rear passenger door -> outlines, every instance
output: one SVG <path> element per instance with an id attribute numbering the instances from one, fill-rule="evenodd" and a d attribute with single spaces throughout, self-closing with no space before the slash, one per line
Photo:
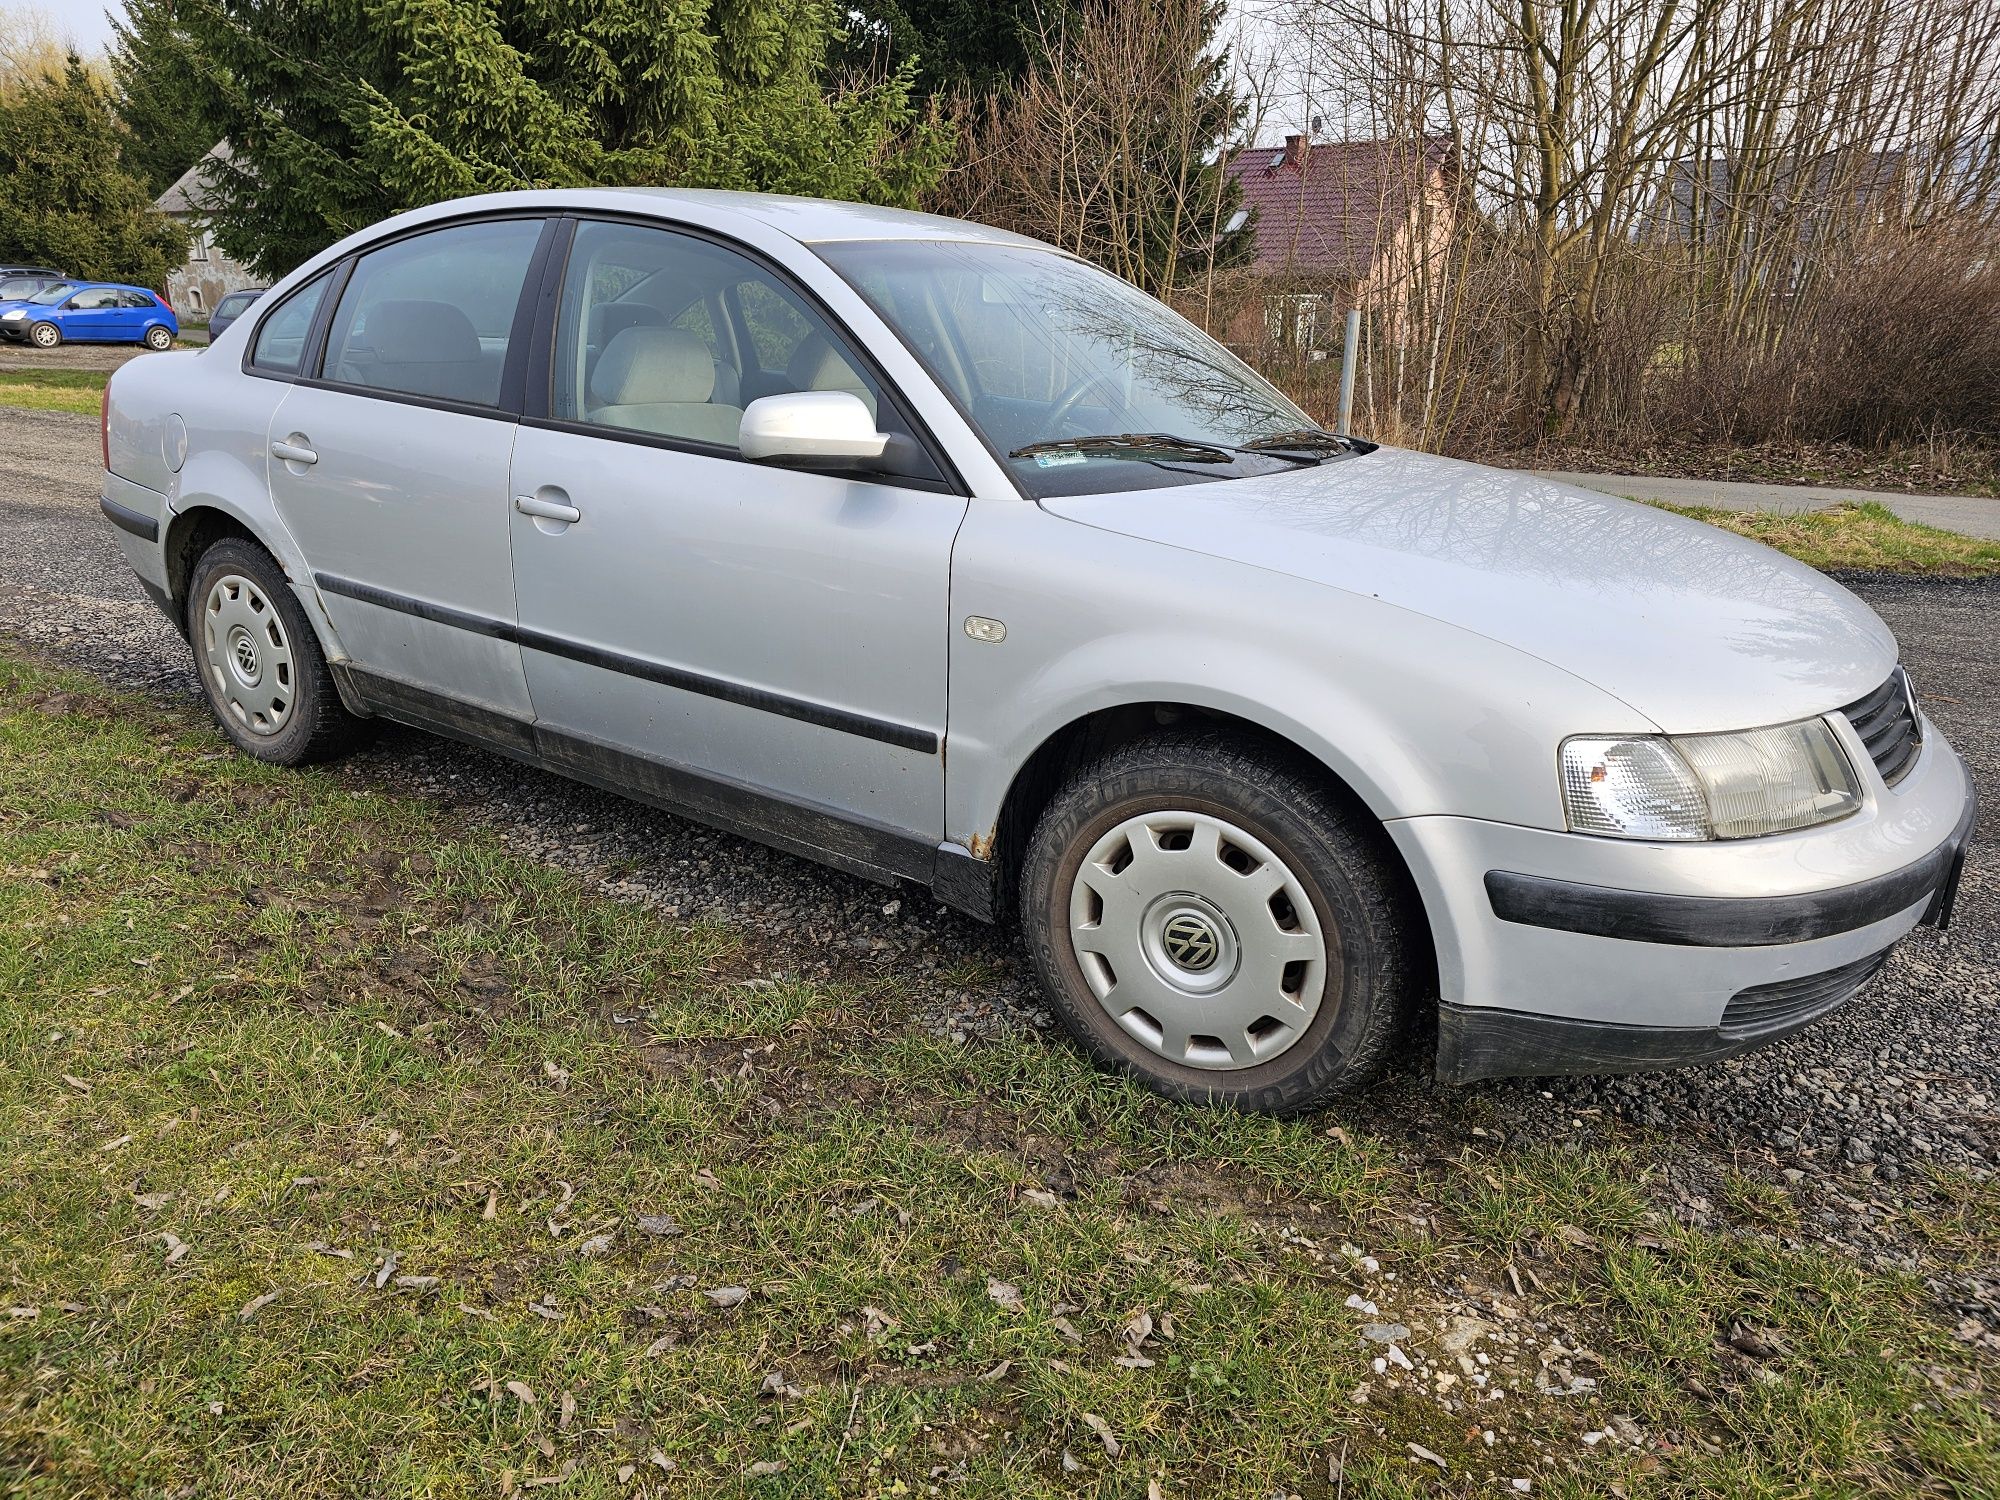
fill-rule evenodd
<path id="1" fill-rule="evenodd" d="M 350 680 L 371 703 L 449 730 L 473 722 L 491 732 L 530 713 L 520 651 L 510 638 L 515 614 L 509 547 L 508 475 L 531 311 L 522 294 L 541 262 L 544 218 L 482 220 L 423 231 L 370 250 L 337 271 L 330 312 L 315 307 L 300 372 L 271 420 L 268 473 L 275 505 L 309 563 L 325 609 L 356 671 Z M 280 378 L 300 320 L 282 304 L 259 321 L 247 369 Z"/>

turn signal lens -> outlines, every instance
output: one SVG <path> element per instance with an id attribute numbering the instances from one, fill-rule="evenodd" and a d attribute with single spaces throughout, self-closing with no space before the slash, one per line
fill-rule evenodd
<path id="1" fill-rule="evenodd" d="M 1576 832 L 1649 840 L 1698 840 L 1710 837 L 1706 805 L 1692 772 L 1665 740 L 1654 738 L 1611 739 L 1571 738 L 1561 748 L 1562 783 L 1568 826 Z"/>
<path id="2" fill-rule="evenodd" d="M 1574 832 L 1647 840 L 1738 839 L 1804 828 L 1846 817 L 1861 805 L 1860 788 L 1848 758 L 1825 720 L 1816 719 L 1741 733 L 1658 738 L 1571 738 L 1561 747 L 1560 766 L 1567 825 Z"/>

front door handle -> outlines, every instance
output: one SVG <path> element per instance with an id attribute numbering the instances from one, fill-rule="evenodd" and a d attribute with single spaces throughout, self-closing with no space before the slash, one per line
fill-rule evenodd
<path id="1" fill-rule="evenodd" d="M 309 447 L 290 441 L 273 441 L 270 446 L 270 451 L 273 456 L 289 463 L 311 465 L 317 462 L 316 452 Z"/>
<path id="2" fill-rule="evenodd" d="M 515 508 L 523 514 L 533 517 L 569 523 L 581 520 L 581 512 L 577 507 L 537 495 L 520 495 L 515 498 Z"/>

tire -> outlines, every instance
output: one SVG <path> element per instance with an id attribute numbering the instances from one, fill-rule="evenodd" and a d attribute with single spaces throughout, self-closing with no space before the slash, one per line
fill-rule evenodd
<path id="1" fill-rule="evenodd" d="M 348 712 L 341 702 L 313 630 L 280 567 L 266 551 L 245 539 L 232 537 L 217 541 L 199 557 L 191 574 L 186 603 L 188 636 L 209 708 L 228 737 L 245 753 L 272 764 L 297 765 L 335 757 L 358 741 L 363 721 Z"/>
<path id="2" fill-rule="evenodd" d="M 63 341 L 61 331 L 56 325 L 46 322 L 38 322 L 31 327 L 28 334 L 29 341 L 38 348 L 51 349 L 60 345 Z"/>
<path id="3" fill-rule="evenodd" d="M 143 343 L 150 349 L 156 351 L 164 351 L 171 348 L 174 340 L 171 332 L 163 325 L 155 325 L 144 333 Z"/>
<path id="4" fill-rule="evenodd" d="M 1380 1072 L 1410 1013 L 1417 974 L 1408 896 L 1378 827 L 1346 811 L 1304 766 L 1227 733 L 1166 734 L 1119 748 L 1079 770 L 1044 810 L 1027 848 L 1019 893 L 1024 939 L 1055 1008 L 1091 1057 L 1175 1100 L 1277 1114 L 1303 1113 L 1365 1085 Z"/>

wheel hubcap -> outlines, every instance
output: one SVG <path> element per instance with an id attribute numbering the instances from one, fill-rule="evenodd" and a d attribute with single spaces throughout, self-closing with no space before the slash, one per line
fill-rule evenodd
<path id="1" fill-rule="evenodd" d="M 1272 850 L 1240 828 L 1209 815 L 1167 810 L 1127 818 L 1096 841 L 1080 865 L 1070 892 L 1071 943 L 1086 983 L 1111 1020 L 1150 1051 L 1178 1065 L 1214 1070 L 1241 1069 L 1269 1061 L 1298 1042 L 1319 1011 L 1326 982 L 1329 946 L 1303 884 Z"/>
<path id="2" fill-rule="evenodd" d="M 202 643 L 210 685 L 222 710 L 247 731 L 260 735 L 278 734 L 289 722 L 295 702 L 294 659 L 285 627 L 270 599 L 252 579 L 232 574 L 217 579 L 205 597 L 202 614 Z"/>

